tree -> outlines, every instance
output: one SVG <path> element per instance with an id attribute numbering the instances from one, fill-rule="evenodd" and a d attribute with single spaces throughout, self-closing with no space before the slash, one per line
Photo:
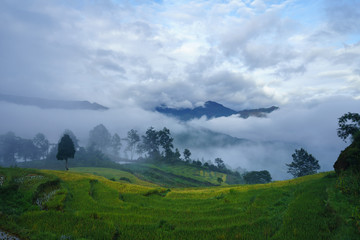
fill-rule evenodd
<path id="1" fill-rule="evenodd" d="M 128 132 L 127 137 L 127 142 L 128 144 L 126 150 L 130 152 L 130 160 L 133 160 L 133 157 L 135 152 L 138 148 L 138 144 L 140 141 L 140 137 L 137 132 L 136 130 L 132 129 Z"/>
<path id="2" fill-rule="evenodd" d="M 103 152 L 106 152 L 107 148 L 111 145 L 111 135 L 107 129 L 103 124 L 100 124 L 96 126 L 89 132 L 89 146 L 92 146 L 99 150 Z"/>
<path id="3" fill-rule="evenodd" d="M 121 148 L 122 144 L 121 145 L 121 140 L 118 134 L 116 133 L 115 133 L 112 138 L 111 141 L 111 145 L 113 152 L 114 155 L 117 156 L 119 155 L 119 152 Z"/>
<path id="4" fill-rule="evenodd" d="M 272 178 L 270 174 L 267 170 L 262 170 L 264 171 L 254 171 L 246 172 L 243 176 L 244 179 L 247 184 L 261 184 L 271 182 Z"/>
<path id="5" fill-rule="evenodd" d="M 224 162 L 221 158 L 217 158 L 214 160 L 217 165 L 218 169 L 221 170 L 225 169 L 226 168 Z"/>
<path id="6" fill-rule="evenodd" d="M 18 150 L 18 146 L 19 138 L 15 136 L 15 133 L 11 132 L 9 132 L 2 136 L 1 137 L 1 159 L 2 157 L 4 163 L 9 166 L 12 165 L 16 164 L 15 154 L 16 154 Z"/>
<path id="7" fill-rule="evenodd" d="M 360 131 L 360 115 L 357 113 L 352 113 L 348 112 L 348 113 L 339 118 L 338 125 L 339 123 L 339 127 L 337 130 L 337 135 L 346 142 L 346 140 L 350 135 L 353 141 L 354 138 L 354 135 L 358 132 Z"/>
<path id="8" fill-rule="evenodd" d="M 291 174 L 295 177 L 299 177 L 307 175 L 315 174 L 320 168 L 320 166 L 318 162 L 312 155 L 307 153 L 302 147 L 300 150 L 295 150 L 295 154 L 292 154 L 293 162 L 285 165 L 289 168 L 287 172 Z"/>
<path id="9" fill-rule="evenodd" d="M 47 139 L 44 134 L 40 133 L 39 133 L 32 139 L 33 143 L 38 150 L 41 158 L 47 155 L 48 151 L 50 145 L 48 140 Z"/>
<path id="10" fill-rule="evenodd" d="M 180 152 L 178 148 L 176 148 L 174 153 L 173 156 L 173 160 L 176 161 L 181 161 L 181 156 Z"/>
<path id="11" fill-rule="evenodd" d="M 223 181 L 224 180 L 220 177 L 218 177 L 217 180 L 219 184 L 220 186 L 221 184 Z"/>
<path id="12" fill-rule="evenodd" d="M 189 149 L 184 149 L 183 156 L 184 156 L 184 160 L 187 162 L 190 162 L 190 159 L 191 153 Z"/>
<path id="13" fill-rule="evenodd" d="M 163 149 L 164 150 L 162 155 L 163 155 L 164 158 L 168 160 L 172 158 L 173 153 L 172 148 L 173 150 L 173 138 L 171 137 L 170 130 L 164 127 L 163 130 L 159 131 L 158 133 L 159 143 L 160 145 Z"/>
<path id="14" fill-rule="evenodd" d="M 74 144 L 76 150 L 80 148 L 79 143 L 79 141 L 75 135 L 71 130 L 68 129 L 64 130 L 64 131 L 62 135 L 66 134 L 69 135 Z"/>
<path id="15" fill-rule="evenodd" d="M 142 146 L 143 151 L 147 153 L 149 158 L 154 159 L 158 158 L 160 157 L 160 153 L 159 149 L 160 145 L 160 141 L 159 139 L 158 132 L 152 127 L 150 127 L 142 137 L 142 143 L 141 148 Z"/>
<path id="16" fill-rule="evenodd" d="M 25 139 L 19 138 L 18 141 L 18 147 L 17 152 L 19 157 L 22 157 L 25 161 L 26 163 L 27 159 L 33 160 L 40 156 L 41 154 L 39 149 L 34 145 L 33 141 L 29 139 Z"/>
<path id="17" fill-rule="evenodd" d="M 58 151 L 56 157 L 59 160 L 65 160 L 66 164 L 65 165 L 65 169 L 68 170 L 68 159 L 70 158 L 74 158 L 75 152 L 75 148 L 74 144 L 72 140 L 68 134 L 64 134 L 60 141 L 58 145 Z"/>

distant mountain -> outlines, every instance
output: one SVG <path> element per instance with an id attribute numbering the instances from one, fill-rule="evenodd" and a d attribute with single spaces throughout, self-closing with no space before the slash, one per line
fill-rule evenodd
<path id="1" fill-rule="evenodd" d="M 155 109 L 156 111 L 169 116 L 175 117 L 183 121 L 187 121 L 193 119 L 200 118 L 205 115 L 207 118 L 211 118 L 226 117 L 237 114 L 243 118 L 247 118 L 251 116 L 258 117 L 265 117 L 269 113 L 274 112 L 272 111 L 276 110 L 280 108 L 274 106 L 267 108 L 252 109 L 239 111 L 234 110 L 226 107 L 218 103 L 212 101 L 208 101 L 202 106 L 191 109 L 192 108 L 183 108 L 177 109 L 173 108 L 169 108 L 164 105 L 160 106 Z"/>
<path id="2" fill-rule="evenodd" d="M 81 110 L 108 110 L 108 108 L 97 103 L 91 103 L 87 101 L 72 101 L 52 100 L 33 97 L 14 96 L 12 95 L 0 94 L 0 101 L 7 102 L 15 104 L 22 105 L 36 106 L 40 108 L 51 109 L 58 109 Z"/>
<path id="3" fill-rule="evenodd" d="M 174 133 L 174 145 L 183 148 L 199 148 L 203 149 L 210 148 L 224 148 L 244 144 L 254 144 L 256 143 L 248 139 L 234 137 L 227 134 L 217 132 L 204 128 L 194 128 L 188 126 L 187 130 L 179 133 Z"/>

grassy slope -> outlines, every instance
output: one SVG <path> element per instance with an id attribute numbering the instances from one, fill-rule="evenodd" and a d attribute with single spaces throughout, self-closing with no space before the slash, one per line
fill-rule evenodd
<path id="1" fill-rule="evenodd" d="M 71 172 L 86 173 L 106 177 L 104 178 L 115 180 L 116 182 L 127 183 L 132 183 L 138 185 L 153 187 L 158 187 L 158 185 L 148 182 L 142 180 L 138 178 L 132 174 L 128 172 L 116 169 L 108 168 L 85 167 L 84 167 L 78 167 L 70 169 Z"/>
<path id="2" fill-rule="evenodd" d="M 335 186 L 336 178 L 328 172 L 287 181 L 274 182 L 270 184 L 226 186 L 219 187 L 175 188 L 169 192 L 162 188 L 157 188 L 135 184 L 111 181 L 104 177 L 81 173 L 45 170 L 7 169 L 0 168 L 0 177 L 5 175 L 5 182 L 0 188 L 1 213 L 0 218 L 0 228 L 31 239 L 123 239 L 359 239 L 359 231 L 348 220 L 350 212 L 346 214 L 350 204 L 345 196 L 339 193 Z M 44 211 L 32 203 L 59 188 L 49 200 L 41 205 Z M 95 172 L 108 171 L 109 175 L 120 177 L 120 173 L 102 169 L 87 169 Z M 57 179 L 61 180 L 56 184 L 46 184 Z M 12 204 L 10 200 L 18 199 L 16 204 Z M 12 185 L 17 185 L 18 189 L 14 190 Z"/>
<path id="3" fill-rule="evenodd" d="M 203 169 L 203 168 L 182 163 L 171 164 L 159 163 L 154 164 L 146 163 L 139 163 L 133 164 L 124 165 L 124 168 L 126 168 L 133 172 L 137 176 L 142 179 L 147 181 L 152 182 L 164 187 L 188 187 L 209 186 L 213 186 L 218 185 L 217 178 L 219 177 L 223 178 L 224 183 L 226 180 L 226 174 Z"/>

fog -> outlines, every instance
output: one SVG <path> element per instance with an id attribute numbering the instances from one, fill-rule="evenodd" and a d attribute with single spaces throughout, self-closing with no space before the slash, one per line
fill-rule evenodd
<path id="1" fill-rule="evenodd" d="M 219 138 L 214 141 L 200 135 L 196 141 L 204 141 L 200 144 L 193 144 L 189 141 L 176 145 L 181 151 L 185 148 L 189 148 L 192 153 L 192 158 L 207 161 L 220 157 L 232 168 L 240 167 L 249 170 L 269 170 L 274 180 L 286 179 L 291 177 L 286 171 L 286 164 L 292 161 L 291 155 L 296 148 L 302 147 L 318 159 L 321 167 L 320 171 L 327 171 L 332 170 L 332 166 L 341 151 L 348 143 L 343 142 L 336 134 L 337 124 L 337 119 L 346 112 L 359 112 L 359 100 L 354 100 L 350 98 L 340 97 L 336 98 L 332 97 L 319 101 L 280 106 L 280 110 L 273 112 L 266 118 L 259 118 L 251 117 L 247 119 L 242 119 L 235 116 L 212 119 L 201 118 L 184 123 L 172 118 L 167 117 L 155 112 L 144 110 L 138 107 L 125 107 L 103 111 L 41 109 L 37 107 L 25 106 L 0 102 L 0 135 L 12 130 L 16 135 L 26 138 L 33 138 L 37 132 L 43 132 L 52 143 L 56 143 L 65 129 L 71 129 L 80 141 L 80 145 L 86 146 L 89 131 L 102 122 L 112 134 L 117 133 L 124 139 L 129 129 L 137 129 L 141 135 L 151 126 L 157 129 L 165 127 L 169 128 L 173 136 L 194 132 L 194 128 L 200 132 L 204 130 L 219 133 L 247 140 L 224 145 Z M 123 150 L 126 143 L 123 141 Z"/>

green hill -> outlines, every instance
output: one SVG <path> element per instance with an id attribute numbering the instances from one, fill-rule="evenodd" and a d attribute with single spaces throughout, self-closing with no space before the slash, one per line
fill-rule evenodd
<path id="1" fill-rule="evenodd" d="M 357 208 L 351 200 L 336 188 L 336 175 L 332 173 L 323 173 L 285 181 L 254 185 L 226 185 L 218 187 L 176 188 L 163 188 L 141 180 L 131 173 L 118 170 L 99 168 L 75 168 L 70 171 L 38 170 L 14 168 L 0 168 L 0 229 L 15 234 L 23 239 L 229 239 L 360 239 L 359 230 L 356 226 L 354 212 Z M 178 169 L 173 171 L 187 171 Z"/>

